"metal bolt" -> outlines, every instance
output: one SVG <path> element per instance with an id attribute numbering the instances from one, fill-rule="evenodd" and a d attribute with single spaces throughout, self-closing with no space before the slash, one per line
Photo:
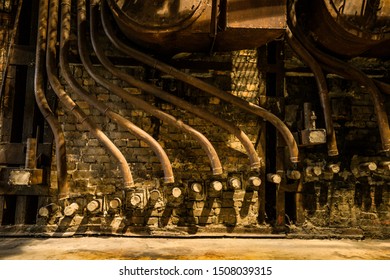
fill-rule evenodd
<path id="1" fill-rule="evenodd" d="M 252 186 L 257 187 L 259 187 L 260 186 L 262 182 L 260 178 L 256 176 L 253 176 L 249 178 L 249 182 L 250 182 Z"/>
<path id="2" fill-rule="evenodd" d="M 211 183 L 211 187 L 216 191 L 221 191 L 223 187 L 222 183 L 219 181 L 214 181 Z"/>
<path id="3" fill-rule="evenodd" d="M 235 189 L 240 189 L 241 187 L 241 182 L 238 178 L 232 177 L 234 178 L 230 178 L 229 181 L 230 186 L 234 188 Z"/>
<path id="4" fill-rule="evenodd" d="M 335 174 L 340 172 L 340 166 L 337 164 L 332 164 L 328 165 L 329 172 L 330 171 Z"/>
<path id="5" fill-rule="evenodd" d="M 180 188 L 176 187 L 175 186 L 172 190 L 172 193 L 173 197 L 177 198 L 181 196 L 182 192 Z"/>
<path id="6" fill-rule="evenodd" d="M 99 201 L 95 200 L 93 200 L 87 204 L 87 209 L 89 212 L 93 212 L 99 209 L 100 205 Z"/>
<path id="7" fill-rule="evenodd" d="M 157 190 L 154 190 L 150 191 L 150 199 L 153 201 L 159 200 L 158 199 L 160 196 L 160 192 Z"/>
<path id="8" fill-rule="evenodd" d="M 322 168 L 318 166 L 314 166 L 312 169 L 313 174 L 317 176 L 320 176 L 322 173 Z"/>
<path id="9" fill-rule="evenodd" d="M 64 215 L 66 216 L 70 216 L 74 215 L 77 210 L 79 209 L 79 205 L 77 203 L 73 203 L 69 205 L 70 206 L 65 207 L 64 211 Z"/>
<path id="10" fill-rule="evenodd" d="M 375 162 L 365 162 L 367 163 L 363 163 L 359 165 L 359 169 L 363 171 L 375 171 L 377 168 L 377 166 Z"/>
<path id="11" fill-rule="evenodd" d="M 118 198 L 113 198 L 115 199 L 110 200 L 109 205 L 110 208 L 114 209 L 118 209 L 120 207 L 122 203 L 120 199 Z"/>
<path id="12" fill-rule="evenodd" d="M 201 184 L 199 183 L 193 183 L 191 186 L 192 191 L 196 193 L 201 193 L 203 188 Z"/>
<path id="13" fill-rule="evenodd" d="M 49 215 L 49 210 L 45 207 L 41 207 L 38 212 L 39 216 L 44 217 L 48 217 Z"/>
<path id="14" fill-rule="evenodd" d="M 322 170 L 321 167 L 317 166 L 310 166 L 306 168 L 306 174 L 309 176 L 320 176 L 322 174 Z"/>
<path id="15" fill-rule="evenodd" d="M 299 180 L 301 177 L 301 172 L 300 172 L 297 170 L 292 170 L 287 172 L 287 177 L 290 179 L 295 180 Z"/>
<path id="16" fill-rule="evenodd" d="M 276 174 L 269 173 L 268 175 L 267 173 L 267 180 L 272 183 L 279 184 L 281 183 L 282 179 L 280 175 Z"/>
<path id="17" fill-rule="evenodd" d="M 135 195 L 135 194 L 131 196 L 130 202 L 132 206 L 136 206 L 141 203 L 141 199 L 142 200 L 140 196 L 139 195 Z"/>

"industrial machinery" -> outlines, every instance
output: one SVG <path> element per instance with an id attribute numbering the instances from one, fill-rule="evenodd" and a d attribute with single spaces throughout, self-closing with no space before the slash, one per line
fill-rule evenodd
<path id="1" fill-rule="evenodd" d="M 1 31 L 2 69 L 0 132 L 0 233 L 21 232 L 56 234 L 72 233 L 139 234 L 178 234 L 226 233 L 283 234 L 313 236 L 320 234 L 360 237 L 379 234 L 389 238 L 390 154 L 389 104 L 390 0 L 62 0 L 4 1 L 0 3 L 0 18 L 7 23 Z"/>

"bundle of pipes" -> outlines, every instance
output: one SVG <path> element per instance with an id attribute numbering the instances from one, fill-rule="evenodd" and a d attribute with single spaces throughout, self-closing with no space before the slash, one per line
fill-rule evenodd
<path id="1" fill-rule="evenodd" d="M 90 34 L 94 51 L 99 60 L 106 70 L 131 85 L 139 88 L 177 106 L 226 130 L 235 136 L 241 142 L 249 157 L 251 170 L 258 172 L 261 166 L 259 158 L 255 149 L 248 136 L 235 125 L 191 104 L 156 87 L 141 81 L 121 71 L 112 64 L 100 47 L 97 32 L 99 7 L 101 12 L 101 19 L 105 32 L 113 45 L 126 54 L 142 62 L 223 100 L 233 104 L 272 123 L 282 135 L 289 150 L 291 163 L 298 163 L 298 147 L 292 134 L 282 120 L 263 108 L 227 93 L 190 75 L 184 73 L 126 45 L 117 38 L 110 22 L 105 0 L 99 5 L 99 1 L 90 1 Z M 48 0 L 40 0 L 39 30 L 37 43 L 35 89 L 37 103 L 41 111 L 54 133 L 55 140 L 58 175 L 58 193 L 61 198 L 66 198 L 70 192 L 67 178 L 65 140 L 61 127 L 48 105 L 44 95 L 43 82 L 44 60 L 46 60 L 46 68 L 49 81 L 59 99 L 68 110 L 74 114 L 78 121 L 86 127 L 107 149 L 118 162 L 122 173 L 124 189 L 130 188 L 134 186 L 132 174 L 124 155 L 70 97 L 61 84 L 58 75 L 55 71 L 57 55 L 56 50 L 59 13 L 59 0 L 50 0 L 50 10 Z M 91 77 L 98 83 L 133 106 L 141 109 L 158 118 L 164 122 L 192 136 L 201 146 L 209 158 L 213 175 L 219 175 L 223 173 L 221 162 L 211 142 L 201 133 L 188 125 L 110 82 L 97 73 L 90 59 L 86 41 L 88 24 L 86 4 L 86 0 L 77 0 L 77 33 L 79 54 L 84 67 Z M 71 72 L 68 57 L 69 53 L 71 22 L 71 0 L 65 0 L 61 2 L 60 70 L 71 91 L 139 139 L 148 144 L 160 160 L 164 174 L 164 183 L 174 183 L 174 178 L 171 164 L 167 155 L 159 143 L 151 136 L 143 130 L 99 101 L 79 84 Z"/>
<path id="2" fill-rule="evenodd" d="M 377 83 L 385 92 L 389 86 L 380 82 L 376 82 L 368 77 L 363 72 L 347 63 L 324 52 L 318 49 L 312 41 L 307 37 L 302 29 L 302 24 L 297 17 L 299 4 L 304 4 L 304 1 L 294 0 L 289 1 L 289 16 L 287 32 L 287 37 L 292 48 L 311 68 L 315 74 L 320 93 L 327 129 L 333 129 L 330 110 L 328 93 L 326 87 L 326 82 L 322 70 L 323 69 L 331 73 L 335 73 L 348 79 L 355 80 L 363 86 L 371 96 L 373 102 L 382 144 L 382 151 L 386 152 L 390 151 L 390 133 L 388 117 L 384 105 L 383 97 L 377 86 Z M 335 147 L 337 147 L 335 138 L 333 136 L 328 143 Z M 329 155 L 331 146 L 328 145 L 329 151 Z M 328 130 L 328 137 L 331 136 Z"/>
<path id="3" fill-rule="evenodd" d="M 103 25 L 106 34 L 111 41 L 113 45 L 126 54 L 135 59 L 149 66 L 157 69 L 172 76 L 177 79 L 216 97 L 234 105 L 244 110 L 245 111 L 258 116 L 268 121 L 275 126 L 282 136 L 289 150 L 291 163 L 295 163 L 299 162 L 298 147 L 296 142 L 291 132 L 281 119 L 280 119 L 270 112 L 257 105 L 230 94 L 189 74 L 183 72 L 148 55 L 135 49 L 119 40 L 119 38 L 115 35 L 114 30 L 110 23 L 107 4 L 106 1 L 102 1 L 101 6 L 101 13 Z"/>

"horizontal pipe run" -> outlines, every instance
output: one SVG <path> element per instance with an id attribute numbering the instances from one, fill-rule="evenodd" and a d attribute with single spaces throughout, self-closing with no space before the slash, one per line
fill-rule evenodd
<path id="1" fill-rule="evenodd" d="M 104 67 L 115 76 L 118 77 L 129 84 L 136 87 L 157 97 L 173 104 L 190 112 L 199 117 L 218 125 L 237 137 L 242 144 L 249 156 L 252 171 L 253 170 L 260 170 L 260 160 L 254 147 L 248 136 L 239 128 L 232 123 L 224 120 L 207 111 L 197 107 L 190 103 L 169 93 L 149 84 L 139 80 L 115 67 L 106 56 L 100 46 L 97 36 L 98 30 L 97 32 L 98 24 L 97 20 L 98 6 L 96 5 L 91 5 L 90 16 L 90 31 L 93 47 L 96 55 Z"/>
<path id="2" fill-rule="evenodd" d="M 150 66 L 166 73 L 180 80 L 219 98 L 220 99 L 233 104 L 246 111 L 256 115 L 270 122 L 281 134 L 289 150 L 291 162 L 295 163 L 299 162 L 299 153 L 298 146 L 291 132 L 281 119 L 280 119 L 272 113 L 257 105 L 225 92 L 203 81 L 181 71 L 171 66 L 161 62 L 147 55 L 128 46 L 119 40 L 115 35 L 111 26 L 110 27 L 107 11 L 107 5 L 106 1 L 102 1 L 101 13 L 103 25 L 103 27 L 108 37 L 115 47 L 122 51 L 126 54 Z"/>
<path id="3" fill-rule="evenodd" d="M 164 183 L 174 183 L 174 177 L 170 161 L 167 155 L 159 143 L 153 137 L 137 126 L 125 118 L 111 110 L 110 108 L 103 103 L 99 101 L 80 85 L 72 75 L 70 70 L 68 57 L 69 49 L 70 22 L 71 20 L 71 9 L 70 4 L 71 0 L 63 0 L 63 5 L 68 4 L 62 13 L 62 20 L 60 50 L 60 66 L 61 72 L 65 80 L 72 90 L 75 93 L 103 114 L 105 114 L 108 118 L 112 120 L 122 127 L 126 129 L 136 137 L 149 145 L 159 159 L 161 163 L 164 174 Z"/>
<path id="4" fill-rule="evenodd" d="M 58 198 L 60 199 L 64 199 L 68 198 L 70 189 L 67 177 L 66 152 L 65 139 L 64 133 L 58 120 L 55 116 L 48 104 L 45 94 L 45 85 L 43 76 L 45 65 L 46 42 L 47 32 L 47 27 L 49 0 L 40 0 L 39 9 L 38 29 L 36 47 L 35 66 L 34 87 L 35 99 L 38 107 L 44 118 L 48 123 L 53 133 L 55 146 L 55 151 L 57 172 Z"/>
<path id="5" fill-rule="evenodd" d="M 123 176 L 124 184 L 124 189 L 126 189 L 134 186 L 132 175 L 127 162 L 124 156 L 105 134 L 98 128 L 78 106 L 67 94 L 55 73 L 56 67 L 56 52 L 57 38 L 58 16 L 59 0 L 51 0 L 50 4 L 49 17 L 48 37 L 46 55 L 46 68 L 49 81 L 54 91 L 64 106 L 74 114 L 78 121 L 86 127 L 108 150 L 119 162 L 119 166 Z M 62 10 L 66 9 L 68 5 L 62 5 Z"/>
<path id="6" fill-rule="evenodd" d="M 172 116 L 162 111 L 145 101 L 137 97 L 131 95 L 126 91 L 105 79 L 96 72 L 89 57 L 86 44 L 86 5 L 85 0 L 78 0 L 78 24 L 77 28 L 78 32 L 78 44 L 80 56 L 83 64 L 88 73 L 93 79 L 111 92 L 135 106 L 145 111 L 172 126 L 184 132 L 189 134 L 196 139 L 206 153 L 210 161 L 212 169 L 213 175 L 219 175 L 223 173 L 221 164 L 218 156 L 214 148 L 208 139 L 203 134 Z"/>

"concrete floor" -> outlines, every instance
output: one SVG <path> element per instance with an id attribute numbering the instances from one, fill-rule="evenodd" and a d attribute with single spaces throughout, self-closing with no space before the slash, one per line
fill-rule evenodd
<path id="1" fill-rule="evenodd" d="M 357 260 L 390 260 L 390 240 L 310 240 L 288 239 L 264 239 L 242 238 L 161 238 L 79 237 L 66 238 L 0 238 L 0 259 L 5 260 L 106 260 L 110 259 L 127 260 L 342 260 L 346 259 Z"/>

